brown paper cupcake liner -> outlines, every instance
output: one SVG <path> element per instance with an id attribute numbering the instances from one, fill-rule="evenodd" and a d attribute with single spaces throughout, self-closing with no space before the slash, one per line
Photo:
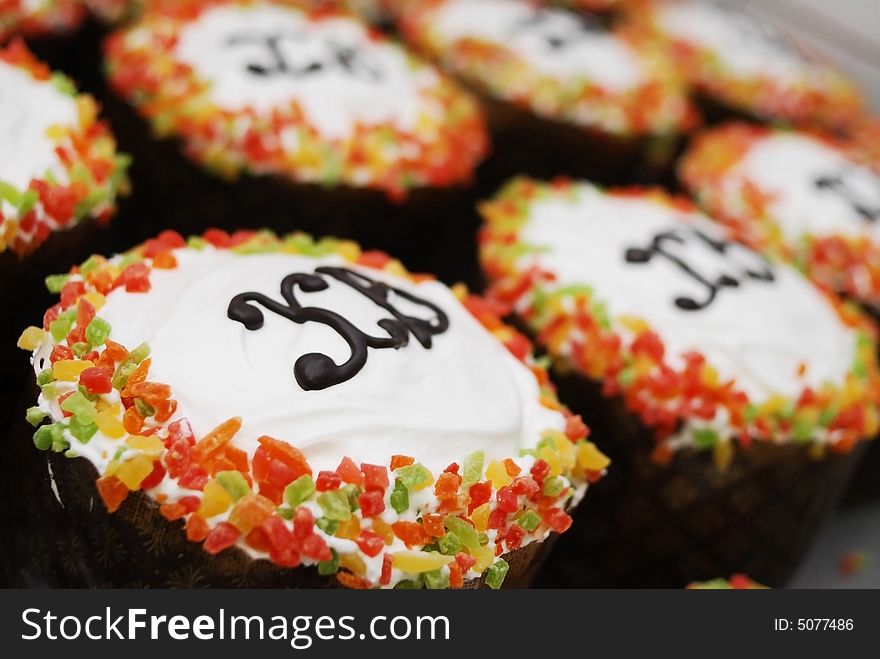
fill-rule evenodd
<path id="1" fill-rule="evenodd" d="M 668 466 L 656 465 L 649 456 L 654 443 L 649 430 L 624 408 L 622 399 L 603 399 L 596 384 L 578 375 L 556 374 L 561 399 L 585 418 L 614 465 L 608 476 L 591 491 L 590 504 L 575 512 L 573 528 L 557 544 L 537 585 L 563 587 L 656 587 L 679 588 L 684 584 L 742 571 L 768 586 L 783 587 L 809 549 L 820 527 L 843 493 L 862 450 L 846 455 L 829 453 L 822 459 L 812 459 L 804 446 L 757 444 L 746 450 L 737 450 L 731 464 L 723 471 L 714 465 L 711 452 L 686 449 L 679 451 Z"/>
<path id="2" fill-rule="evenodd" d="M 211 557 L 199 545 L 187 540 L 181 521 L 170 522 L 160 515 L 156 503 L 142 492 L 132 493 L 115 513 L 109 515 L 95 489 L 96 471 L 88 460 L 37 451 L 30 439 L 33 429 L 23 421 L 24 408 L 21 404 L 11 431 L 0 446 L 0 496 L 15 503 L 0 511 L 0 526 L 9 533 L 0 545 L 0 586 L 79 588 L 340 588 L 335 576 L 320 576 L 314 567 L 283 569 L 264 559 L 256 560 L 239 548 L 231 548 Z M 557 535 L 553 534 L 543 542 L 530 544 L 504 556 L 510 566 L 503 588 L 527 588 L 532 583 Z M 482 578 L 465 582 L 465 589 L 485 588 Z"/>

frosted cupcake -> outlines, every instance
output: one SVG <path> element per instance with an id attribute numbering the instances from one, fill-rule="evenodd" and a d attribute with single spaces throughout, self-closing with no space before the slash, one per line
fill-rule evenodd
<path id="1" fill-rule="evenodd" d="M 384 254 L 360 251 L 354 243 L 247 232 L 228 235 L 216 229 L 188 242 L 168 231 L 129 253 L 73 270 L 61 288 L 61 302 L 47 312 L 44 327 L 27 329 L 19 344 L 32 351 L 41 396 L 27 418 L 37 426 L 34 444 L 50 453 L 51 469 L 68 524 L 110 524 L 128 555 L 139 556 L 137 571 L 127 562 L 114 572 L 95 562 L 93 573 L 103 582 L 163 585 L 168 570 L 153 574 L 152 563 L 197 569 L 207 586 L 227 584 L 374 587 L 500 587 L 509 571 L 512 585 L 526 584 L 551 533 L 569 529 L 569 511 L 609 463 L 588 439 L 586 426 L 558 403 L 544 371 L 533 360 L 527 340 L 499 321 L 485 302 L 424 277 L 414 277 Z M 89 508 L 95 489 L 113 516 Z"/>
<path id="2" fill-rule="evenodd" d="M 637 22 L 647 23 L 659 38 L 667 43 L 674 57 L 696 92 L 703 97 L 707 111 L 712 118 L 739 114 L 763 120 L 841 128 L 863 113 L 863 100 L 854 83 L 817 54 L 729 2 L 706 2 L 691 0 L 658 0 L 633 13 Z"/>
<path id="3" fill-rule="evenodd" d="M 325 234 L 357 238 L 371 247 L 396 248 L 411 267 L 444 266 L 418 237 L 435 234 L 438 241 L 465 242 L 473 227 L 457 221 L 464 190 L 488 147 L 482 116 L 476 101 L 431 67 L 413 57 L 343 10 L 316 8 L 307 0 L 284 2 L 206 0 L 182 5 L 164 3 L 148 10 L 138 21 L 110 37 L 105 48 L 110 86 L 149 122 L 155 135 L 177 141 L 157 145 L 144 125 L 122 104 L 114 104 L 114 116 L 144 166 L 142 173 L 158 204 L 175 209 L 162 217 L 174 229 L 204 230 L 195 219 L 232 230 L 254 220 L 278 229 L 306 228 Z M 192 162 L 181 158 L 178 146 Z"/>
<path id="4" fill-rule="evenodd" d="M 878 431 L 878 378 L 871 330 L 862 315 L 819 290 L 791 266 L 772 262 L 727 238 L 723 230 L 684 201 L 657 191 L 605 191 L 587 183 L 540 183 L 521 178 L 484 206 L 483 262 L 497 297 L 509 304 L 556 361 L 562 398 L 602 436 L 616 467 L 592 500 L 604 499 L 578 516 L 571 541 L 563 543 L 549 565 L 552 584 L 671 586 L 743 570 L 767 584 L 779 585 L 790 575 L 844 485 L 862 441 Z"/>
<path id="5" fill-rule="evenodd" d="M 481 93 L 488 106 L 498 148 L 507 173 L 529 172 L 536 175 L 578 173 L 608 180 L 631 175 L 652 153 L 652 147 L 666 145 L 694 125 L 695 116 L 670 62 L 633 31 L 609 27 L 595 16 L 547 7 L 523 0 L 431 0 L 408 5 L 399 25 L 407 41 Z"/>

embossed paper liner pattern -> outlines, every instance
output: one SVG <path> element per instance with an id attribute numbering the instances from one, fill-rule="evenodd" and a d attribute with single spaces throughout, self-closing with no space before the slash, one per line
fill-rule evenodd
<path id="1" fill-rule="evenodd" d="M 182 4 L 168 3 L 155 6 L 136 22 L 110 36 L 105 45 L 109 85 L 124 102 L 105 102 L 123 143 L 137 158 L 134 174 L 151 192 L 144 230 L 131 238 L 141 240 L 165 227 L 188 233 L 203 231 L 207 223 L 230 230 L 258 224 L 281 231 L 299 230 L 354 239 L 368 247 L 392 251 L 410 267 L 445 275 L 448 264 L 467 259 L 460 252 L 450 259 L 444 250 L 472 244 L 474 222 L 466 192 L 476 167 L 488 150 L 488 139 L 479 105 L 453 82 L 341 9 L 315 8 L 306 0 L 285 2 L 209 1 Z M 160 228 L 151 215 L 164 217 Z"/>
<path id="2" fill-rule="evenodd" d="M 729 240 L 688 202 L 655 190 L 604 191 L 592 185 L 561 180 L 550 184 L 521 179 L 513 182 L 483 208 L 482 262 L 493 284 L 492 294 L 511 307 L 557 363 L 561 397 L 606 440 L 616 473 L 592 492 L 603 504 L 577 514 L 575 533 L 548 561 L 548 585 L 676 586 L 744 569 L 769 585 L 782 585 L 807 548 L 822 520 L 840 495 L 863 443 L 877 432 L 878 376 L 872 326 L 851 306 L 821 292 L 789 266 L 769 261 Z"/>
<path id="3" fill-rule="evenodd" d="M 116 533 L 127 538 L 143 518 L 151 542 L 165 544 L 165 533 L 187 538 L 221 561 L 206 570 L 218 580 L 235 547 L 276 566 L 267 579 L 278 581 L 286 570 L 332 577 L 348 587 L 460 587 L 480 577 L 489 587 L 500 587 L 512 565 L 503 557 L 569 528 L 568 513 L 609 462 L 587 438 L 587 427 L 558 404 L 545 371 L 531 357 L 527 340 L 500 322 L 486 302 L 423 277 L 408 274 L 397 261 L 347 242 L 242 231 L 230 236 L 215 230 L 186 242 L 172 231 L 112 260 L 95 257 L 59 280 L 62 301 L 47 312 L 43 328 L 31 327 L 22 334 L 18 345 L 31 351 L 41 393 L 38 406 L 27 410 L 37 448 L 67 454 L 79 467 L 50 463 L 60 493 L 80 481 L 91 495 L 59 494 L 65 510 L 92 509 L 95 489 L 109 512 L 124 511 Z M 516 578 L 527 579 L 540 550 L 516 553 Z M 287 584 L 313 584 L 312 576 L 289 574 Z M 87 466 L 101 474 L 95 483 L 82 475 Z M 156 535 L 150 529 L 160 514 L 167 522 Z"/>
<path id="4" fill-rule="evenodd" d="M 710 121 L 748 117 L 762 121 L 818 126 L 836 130 L 843 129 L 865 112 L 863 99 L 855 84 L 817 54 L 731 2 L 701 2 L 697 0 L 643 0 L 627 14 L 634 23 L 647 28 L 668 51 L 686 78 Z"/>
<path id="5" fill-rule="evenodd" d="M 591 14 L 579 15 L 563 9 L 544 8 L 519 0 L 430 0 L 406 6 L 397 26 L 409 44 L 445 68 L 481 95 L 488 109 L 494 140 L 504 155 L 489 163 L 504 167 L 506 177 L 527 173 L 535 176 L 580 175 L 606 181 L 648 178 L 661 174 L 675 150 L 679 136 L 693 127 L 698 120 L 668 59 L 633 30 L 621 28 Z"/>

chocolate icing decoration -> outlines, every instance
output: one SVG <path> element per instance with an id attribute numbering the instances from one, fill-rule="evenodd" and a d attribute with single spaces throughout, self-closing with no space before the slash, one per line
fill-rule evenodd
<path id="1" fill-rule="evenodd" d="M 880 219 L 880 183 L 876 184 L 877 194 L 874 200 L 868 200 L 851 186 L 847 173 L 848 169 L 844 167 L 834 173 L 816 177 L 814 184 L 817 189 L 835 194 L 844 199 L 865 221 L 873 223 Z"/>
<path id="2" fill-rule="evenodd" d="M 231 35 L 227 40 L 228 46 L 251 45 L 263 46 L 269 63 L 249 62 L 245 69 L 254 76 L 265 78 L 279 76 L 288 76 L 294 78 L 301 78 L 327 71 L 336 67 L 352 77 L 364 77 L 373 82 L 379 82 L 383 78 L 381 71 L 368 59 L 364 52 L 352 46 L 339 43 L 331 39 L 322 39 L 327 55 L 326 59 L 317 59 L 297 65 L 289 60 L 283 48 L 284 41 L 301 42 L 309 37 L 302 32 L 281 32 L 273 34 L 243 33 Z"/>
<path id="3" fill-rule="evenodd" d="M 294 377 L 303 390 L 322 390 L 353 378 L 366 365 L 369 349 L 398 349 L 408 346 L 410 334 L 426 349 L 431 349 L 433 336 L 446 332 L 449 326 L 448 316 L 437 306 L 422 298 L 349 269 L 340 267 L 318 267 L 314 274 L 302 273 L 288 274 L 281 282 L 280 291 L 286 305 L 260 293 L 249 292 L 236 295 L 230 302 L 227 314 L 230 319 L 242 323 L 249 331 L 258 331 L 264 324 L 264 314 L 255 303 L 298 324 L 316 322 L 330 327 L 345 340 L 352 353 L 347 361 L 338 366 L 328 355 L 321 353 L 308 353 L 298 358 L 294 365 Z M 383 318 L 376 324 L 386 332 L 388 336 L 375 336 L 365 333 L 341 315 L 329 309 L 303 306 L 296 297 L 298 287 L 304 293 L 320 292 L 329 288 L 327 278 L 331 278 L 351 288 L 391 314 L 392 318 Z M 392 293 L 402 299 L 431 311 L 434 317 L 428 320 L 408 315 L 399 310 L 389 298 Z"/>
<path id="4" fill-rule="evenodd" d="M 664 258 L 674 265 L 689 278 L 698 283 L 706 289 L 706 296 L 702 301 L 689 296 L 677 296 L 673 303 L 679 308 L 686 311 L 698 311 L 709 307 L 723 288 L 737 288 L 747 279 L 768 283 L 775 282 L 775 276 L 767 260 L 733 243 L 713 238 L 699 229 L 689 228 L 676 228 L 656 234 L 647 248 L 628 248 L 625 253 L 625 261 L 634 264 L 648 264 L 655 258 Z M 674 250 L 675 246 L 687 247 L 689 245 L 697 245 L 724 259 L 727 266 L 732 260 L 738 271 L 732 274 L 727 272 L 713 279 L 705 275 Z M 752 256 L 757 261 L 753 266 L 743 266 L 734 259 L 734 251 Z"/>

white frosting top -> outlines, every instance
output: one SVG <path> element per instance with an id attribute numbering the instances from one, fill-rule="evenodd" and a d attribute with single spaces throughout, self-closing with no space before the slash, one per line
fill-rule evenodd
<path id="1" fill-rule="evenodd" d="M 586 79 L 614 92 L 624 92 L 638 86 L 645 79 L 644 70 L 635 51 L 627 44 L 612 33 L 597 25 L 594 31 L 586 20 L 571 12 L 553 9 L 540 9 L 528 3 L 508 0 L 446 0 L 432 13 L 431 26 L 432 32 L 446 43 L 468 38 L 480 39 L 510 49 L 529 64 L 537 73 L 564 82 L 581 79 Z"/>
<path id="2" fill-rule="evenodd" d="M 348 137 L 356 124 L 392 123 L 403 131 L 414 128 L 423 112 L 438 112 L 422 100 L 420 90 L 437 83 L 437 74 L 428 66 L 412 67 L 403 50 L 387 42 L 371 37 L 366 26 L 351 18 L 332 18 L 314 21 L 298 9 L 261 3 L 249 5 L 221 5 L 207 10 L 182 30 L 176 49 L 176 56 L 191 67 L 199 77 L 210 83 L 209 96 L 218 106 L 231 111 L 251 108 L 264 113 L 297 101 L 309 122 L 325 137 L 343 139 Z"/>
<path id="3" fill-rule="evenodd" d="M 792 267 L 769 264 L 755 252 L 729 242 L 722 252 L 694 233 L 695 228 L 713 240 L 724 240 L 719 228 L 701 214 L 687 214 L 646 199 L 609 196 L 589 184 L 579 184 L 575 198 L 557 196 L 536 201 L 519 239 L 542 250 L 523 258 L 523 266 L 535 265 L 558 276 L 554 286 L 579 284 L 593 287 L 595 299 L 606 304 L 610 317 L 633 316 L 645 320 L 659 336 L 667 349 L 667 358 L 674 367 L 681 355 L 689 351 L 701 352 L 725 380 L 730 379 L 756 403 L 774 394 L 797 396 L 806 385 L 816 387 L 827 381 L 842 382 L 854 359 L 856 343 L 854 333 L 843 325 L 830 303 Z M 702 304 L 712 298 L 711 288 L 686 272 L 672 258 L 680 260 L 707 281 L 715 283 L 725 274 L 739 282 L 739 287 L 721 286 L 705 309 L 685 310 L 675 300 L 684 296 Z M 661 240 L 658 248 L 674 258 L 649 251 L 640 262 L 628 262 L 628 249 L 649 250 L 658 233 L 674 231 L 677 238 Z M 748 276 L 747 271 L 773 274 L 772 282 Z M 808 365 L 804 377 L 796 375 L 801 363 Z"/>
<path id="4" fill-rule="evenodd" d="M 280 281 L 290 273 L 313 273 L 318 266 L 346 264 L 337 256 L 314 258 L 282 254 L 238 255 L 225 250 L 177 250 L 178 267 L 172 271 L 152 270 L 152 290 L 145 294 L 110 293 L 99 315 L 111 324 L 113 339 L 129 347 L 149 342 L 152 358 L 150 380 L 170 384 L 179 406 L 178 416 L 188 417 L 198 438 L 231 416 L 242 416 L 243 426 L 232 442 L 252 455 L 262 434 L 285 440 L 303 451 L 314 470 L 335 469 L 346 454 L 359 463 L 388 464 L 393 453 L 413 456 L 435 473 L 477 450 L 485 451 L 487 460 L 518 456 L 521 448 L 535 447 L 543 430 L 564 428 L 564 416 L 539 404 L 539 386 L 533 374 L 471 316 L 447 287 L 437 281 L 417 284 L 368 269 L 357 270 L 437 305 L 449 317 L 449 330 L 433 336 L 433 346 L 427 350 L 411 335 L 409 344 L 398 349 L 369 349 L 365 367 L 351 379 L 321 390 L 304 390 L 294 378 L 294 363 L 306 353 L 324 353 L 341 365 L 352 353 L 337 331 L 316 322 L 298 324 L 257 304 L 264 316 L 263 328 L 252 331 L 226 315 L 233 296 L 256 291 L 281 302 Z M 366 296 L 327 276 L 328 290 L 306 293 L 297 287 L 296 298 L 304 306 L 318 306 L 336 311 L 369 335 L 388 336 L 376 323 L 392 316 Z M 431 311 L 396 297 L 393 303 L 406 314 L 429 320 Z"/>
<path id="5" fill-rule="evenodd" d="M 657 11 L 658 21 L 663 30 L 674 37 L 711 51 L 735 74 L 744 78 L 768 76 L 784 80 L 801 81 L 813 72 L 813 65 L 796 48 L 792 42 L 768 25 L 743 12 L 733 4 L 721 2 L 686 1 L 661 3 Z"/>
<path id="6" fill-rule="evenodd" d="M 78 114 L 75 99 L 60 92 L 51 80 L 36 80 L 27 71 L 0 61 L 0 181 L 10 184 L 20 191 L 26 190 L 31 180 L 43 177 L 49 172 L 61 181 L 66 181 L 66 172 L 55 151 L 55 145 L 46 133 L 54 125 L 71 126 L 78 124 Z"/>
<path id="7" fill-rule="evenodd" d="M 819 236 L 842 235 L 850 237 L 867 237 L 880 242 L 880 178 L 870 169 L 848 159 L 843 153 L 810 136 L 781 132 L 772 134 L 756 142 L 737 165 L 721 180 L 722 192 L 733 197 L 746 178 L 771 196 L 768 202 L 769 214 L 779 225 L 786 239 L 794 241 L 806 234 Z"/>

